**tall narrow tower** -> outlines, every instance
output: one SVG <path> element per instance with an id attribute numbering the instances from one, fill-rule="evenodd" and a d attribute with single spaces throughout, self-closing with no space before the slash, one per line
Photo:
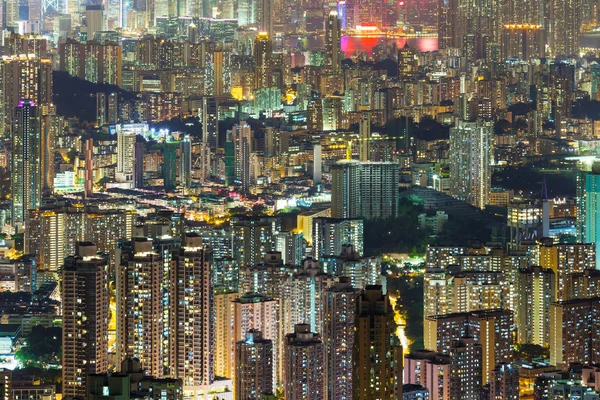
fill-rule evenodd
<path id="1" fill-rule="evenodd" d="M 63 348 L 62 372 L 63 392 L 65 398 L 78 397 L 84 398 L 86 394 L 86 383 L 88 375 L 106 373 L 108 365 L 108 319 L 109 313 L 108 260 L 98 255 L 94 244 L 87 242 L 79 242 L 77 246 L 77 254 L 66 258 L 63 270 L 62 289 L 63 324 L 62 342 Z"/>
<path id="2" fill-rule="evenodd" d="M 338 16 L 337 12 L 331 12 L 325 22 L 325 50 L 326 56 L 325 65 L 331 68 L 335 72 L 339 72 L 341 69 L 341 60 L 342 56 L 341 51 L 341 22 Z"/>
<path id="3" fill-rule="evenodd" d="M 12 193 L 11 202 L 12 222 L 14 226 L 23 227 L 28 210 L 38 208 L 41 203 L 41 180 L 42 176 L 41 149 L 41 121 L 38 109 L 32 100 L 24 99 L 15 108 L 15 118 L 13 122 L 12 136 L 12 160 L 11 164 L 12 170 L 11 188 Z"/>
<path id="4" fill-rule="evenodd" d="M 214 314 L 214 293 L 212 279 L 212 268 L 210 260 L 210 253 L 202 246 L 202 238 L 196 234 L 187 234 L 182 247 L 174 252 L 170 271 L 170 313 L 169 317 L 170 327 L 170 356 L 171 376 L 183 380 L 184 390 L 197 393 L 205 391 L 214 380 L 214 325 L 212 321 Z"/>

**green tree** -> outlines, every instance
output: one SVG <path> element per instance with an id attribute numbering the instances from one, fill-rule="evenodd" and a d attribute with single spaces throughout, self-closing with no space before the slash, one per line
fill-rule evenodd
<path id="1" fill-rule="evenodd" d="M 515 360 L 526 360 L 530 362 L 535 358 L 549 358 L 549 348 L 534 344 L 528 343 L 517 345 L 514 352 L 514 356 Z"/>
<path id="2" fill-rule="evenodd" d="M 62 350 L 62 329 L 58 327 L 52 327 L 46 328 L 40 325 L 33 327 L 31 332 L 25 339 L 25 344 L 15 353 L 15 358 L 24 366 L 40 367 L 44 368 L 51 364 L 58 364 L 61 362 Z"/>

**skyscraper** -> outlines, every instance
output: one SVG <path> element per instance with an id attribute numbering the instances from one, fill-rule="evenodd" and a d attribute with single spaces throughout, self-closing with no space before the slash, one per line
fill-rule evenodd
<path id="1" fill-rule="evenodd" d="M 0 59 L 0 80 L 3 85 L 3 92 L 1 96 L 3 107 L 0 107 L 0 127 L 2 132 L 11 127 L 11 123 L 15 117 L 14 113 L 22 99 L 30 99 L 37 107 L 52 104 L 53 88 L 52 65 L 50 60 L 45 58 L 41 59 L 33 54 L 25 55 L 12 56 L 5 56 Z"/>
<path id="2" fill-rule="evenodd" d="M 487 122 L 468 122 L 460 120 L 455 127 L 450 129 L 450 192 L 453 197 L 463 200 L 479 208 L 484 208 L 488 201 L 491 183 L 491 146 L 492 124 Z"/>
<path id="3" fill-rule="evenodd" d="M 327 392 L 326 398 L 330 400 L 340 400 L 352 398 L 353 391 L 352 386 L 352 376 L 356 299 L 361 291 L 352 287 L 348 278 L 340 276 L 339 281 L 325 291 L 323 295 L 323 338 L 325 357 L 325 384 Z"/>
<path id="4" fill-rule="evenodd" d="M 349 219 L 340 219 L 324 217 L 313 218 L 313 225 L 312 234 L 313 258 L 318 259 L 324 256 L 339 256 L 342 252 L 343 246 L 348 245 L 354 246 L 354 250 L 362 257 L 364 249 L 363 229 L 364 231 L 364 222 L 361 218 Z"/>
<path id="5" fill-rule="evenodd" d="M 482 382 L 482 360 L 483 354 L 481 344 L 477 343 L 473 337 L 461 337 L 452 343 L 450 350 L 451 373 L 450 394 L 450 399 L 472 400 L 476 400 L 480 399 L 480 393 Z"/>
<path id="6" fill-rule="evenodd" d="M 325 394 L 324 375 L 324 363 L 323 344 L 319 334 L 311 332 L 309 324 L 299 324 L 294 327 L 294 332 L 286 335 L 284 347 L 284 391 L 286 400 L 317 399 L 324 398 Z"/>
<path id="7" fill-rule="evenodd" d="M 594 163 L 590 172 L 578 172 L 577 181 L 577 238 L 579 243 L 595 243 L 597 248 L 600 243 L 600 163 Z M 598 252 L 596 254 L 596 265 L 600 265 L 600 256 Z"/>
<path id="8" fill-rule="evenodd" d="M 600 339 L 600 297 L 586 299 L 575 299 L 553 303 L 550 308 L 550 363 L 558 368 L 568 367 L 571 363 L 580 363 L 586 365 L 600 363 L 600 353 L 597 344 Z"/>
<path id="9" fill-rule="evenodd" d="M 173 252 L 169 279 L 171 287 L 170 294 L 170 359 L 171 375 L 183 380 L 184 391 L 197 393 L 206 390 L 214 380 L 214 327 L 212 320 L 214 313 L 214 298 L 212 278 L 212 268 L 209 251 L 202 244 L 202 238 L 196 234 L 187 234 L 180 249 Z"/>
<path id="10" fill-rule="evenodd" d="M 117 360 L 123 360 L 127 358 L 137 358 L 140 362 L 143 369 L 149 372 L 152 377 L 163 378 L 164 360 L 163 333 L 165 329 L 163 322 L 163 296 L 161 284 L 165 279 L 161 256 L 154 251 L 152 239 L 134 238 L 131 244 L 131 249 L 123 252 L 116 272 L 117 312 Z"/>
<path id="11" fill-rule="evenodd" d="M 383 218 L 397 217 L 399 195 L 398 191 L 399 173 L 398 164 L 387 162 L 372 162 L 364 163 L 356 161 L 345 160 L 337 163 L 331 167 L 332 181 L 332 218 L 364 218 L 368 219 Z"/>
<path id="12" fill-rule="evenodd" d="M 339 72 L 341 69 L 342 52 L 341 51 L 341 22 L 338 16 L 337 12 L 331 12 L 328 16 L 325 22 L 325 66 L 329 67 L 334 72 Z"/>
<path id="13" fill-rule="evenodd" d="M 28 210 L 37 208 L 41 205 L 42 185 L 42 142 L 41 121 L 38 108 L 31 99 L 23 99 L 15 109 L 15 117 L 11 136 L 12 148 L 12 157 L 11 168 L 12 172 L 11 187 L 11 210 L 13 226 L 22 227 L 25 223 Z"/>
<path id="14" fill-rule="evenodd" d="M 256 38 L 254 45 L 255 73 L 255 89 L 267 88 L 272 86 L 272 41 L 266 32 L 261 32 Z"/>
<path id="15" fill-rule="evenodd" d="M 353 400 L 382 399 L 391 400 L 401 397 L 402 377 L 398 370 L 402 365 L 402 348 L 396 345 L 394 313 L 388 297 L 379 285 L 370 285 L 358 296 L 357 301 L 353 358 Z"/>
<path id="16" fill-rule="evenodd" d="M 491 372 L 490 389 L 490 399 L 517 400 L 520 398 L 520 388 L 519 383 L 520 379 L 519 374 L 519 368 L 515 365 L 507 363 L 501 363 Z"/>
<path id="17" fill-rule="evenodd" d="M 569 279 L 572 274 L 581 273 L 588 269 L 596 269 L 596 247 L 594 243 L 564 244 L 554 244 L 551 239 L 544 241 L 540 248 L 539 262 L 542 267 L 552 270 L 555 275 L 555 301 L 562 301 L 571 300 L 568 298 L 569 290 Z"/>
<path id="18" fill-rule="evenodd" d="M 117 133 L 117 168 L 115 174 L 117 182 L 132 182 L 134 173 L 134 162 L 135 158 L 134 151 L 136 140 L 136 133 L 129 131 L 121 131 Z"/>
<path id="19" fill-rule="evenodd" d="M 236 374 L 234 387 L 235 399 L 240 400 L 259 398 L 264 394 L 272 394 L 273 382 L 273 363 L 274 359 L 273 350 L 273 341 L 268 339 L 264 339 L 260 331 L 256 330 L 252 330 L 247 332 L 244 340 L 237 342 L 235 354 L 236 360 Z"/>
<path id="20" fill-rule="evenodd" d="M 163 163 L 162 168 L 163 172 L 164 188 L 166 192 L 172 191 L 176 188 L 177 184 L 177 149 L 180 145 L 179 142 L 169 141 L 163 144 Z"/>
<path id="21" fill-rule="evenodd" d="M 555 273 L 550 269 L 545 269 L 539 266 L 535 266 L 527 269 L 520 269 L 517 276 L 517 304 L 515 308 L 515 318 L 517 327 L 518 343 L 531 343 L 542 346 L 547 346 L 549 342 L 549 336 L 551 327 L 549 323 L 550 304 L 555 301 Z"/>
<path id="22" fill-rule="evenodd" d="M 281 341 L 283 337 L 283 333 L 281 333 L 279 313 L 279 303 L 276 299 L 257 293 L 248 293 L 232 301 L 233 311 L 233 327 L 234 331 L 232 347 L 232 352 L 235 348 L 235 343 L 241 340 L 245 340 L 249 331 L 256 330 L 261 332 L 261 337 L 265 339 L 270 340 L 275 344 L 272 349 L 272 362 L 273 373 L 277 372 L 280 359 L 281 350 L 278 345 Z M 275 382 L 275 374 L 270 381 Z M 275 387 L 270 387 L 268 391 L 273 391 Z M 237 371 L 233 375 L 237 375 Z"/>
<path id="23" fill-rule="evenodd" d="M 323 293 L 334 281 L 332 276 L 324 273 L 317 263 L 311 259 L 304 260 L 303 268 L 297 273 L 287 279 L 283 286 L 283 295 L 281 296 L 282 308 L 281 312 L 283 328 L 284 332 L 292 330 L 295 325 L 300 324 L 308 324 L 313 332 L 322 332 L 323 304 Z"/>
<path id="24" fill-rule="evenodd" d="M 76 255 L 66 257 L 63 271 L 62 306 L 63 310 L 62 365 L 63 394 L 65 398 L 76 397 L 86 397 L 86 382 L 89 374 L 107 373 L 108 363 L 108 324 L 109 310 L 108 265 L 107 259 L 98 255 L 94 244 L 80 241 L 77 245 Z"/>
<path id="25" fill-rule="evenodd" d="M 252 131 L 249 125 L 244 122 L 233 126 L 232 130 L 235 152 L 235 170 L 236 180 L 241 183 L 243 193 L 244 192 L 248 192 L 250 185 L 250 157 L 252 142 Z"/>
<path id="26" fill-rule="evenodd" d="M 361 162 L 366 162 L 370 161 L 371 141 L 371 126 L 370 113 L 366 112 L 362 112 L 359 124 L 359 158 Z"/>
<path id="27" fill-rule="evenodd" d="M 552 56 L 579 56 L 579 44 L 581 32 L 582 16 L 581 14 L 583 9 L 581 0 L 553 0 L 548 3 L 550 17 L 549 20 L 550 25 L 549 34 L 549 51 Z"/>
<path id="28" fill-rule="evenodd" d="M 189 190 L 191 187 L 192 158 L 191 151 L 191 141 L 189 135 L 184 135 L 183 139 L 180 143 L 180 176 L 179 180 L 185 190 Z"/>
<path id="29" fill-rule="evenodd" d="M 451 349 L 455 342 L 461 338 L 470 337 L 474 338 L 475 342 L 481 344 L 483 356 L 482 361 L 482 381 L 484 385 L 488 383 L 491 372 L 499 362 L 512 362 L 513 346 L 513 312 L 509 310 L 483 310 L 467 313 L 458 313 L 426 317 L 424 323 L 424 336 L 425 348 L 447 355 L 451 354 Z"/>

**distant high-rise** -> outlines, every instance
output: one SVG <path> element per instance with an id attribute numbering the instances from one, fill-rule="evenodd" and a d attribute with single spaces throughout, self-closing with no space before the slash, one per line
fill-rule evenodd
<path id="1" fill-rule="evenodd" d="M 549 20 L 550 27 L 549 32 L 549 51 L 552 56 L 579 56 L 580 44 L 580 39 L 582 24 L 582 15 L 583 5 L 581 0 L 550 0 L 546 6 L 549 10 L 550 15 Z"/>
<path id="2" fill-rule="evenodd" d="M 252 131 L 249 125 L 245 123 L 241 123 L 232 127 L 232 134 L 235 147 L 235 174 L 236 178 L 241 184 L 243 192 L 248 192 L 250 187 L 250 155 L 252 148 Z"/>
<path id="3" fill-rule="evenodd" d="M 491 148 L 492 124 L 486 122 L 480 123 L 461 121 L 457 122 L 456 127 L 450 129 L 450 192 L 453 197 L 463 200 L 479 208 L 484 208 L 488 201 L 491 184 Z"/>
<path id="4" fill-rule="evenodd" d="M 581 273 L 589 269 L 596 269 L 596 247 L 594 243 L 562 244 L 555 244 L 550 239 L 545 241 L 540 247 L 539 261 L 542 267 L 552 270 L 555 275 L 555 301 L 562 301 L 571 300 L 568 296 L 569 292 L 569 279 L 572 274 Z"/>
<path id="5" fill-rule="evenodd" d="M 371 162 L 365 163 L 347 160 L 338 162 L 331 167 L 332 181 L 332 218 L 364 218 L 369 219 L 397 217 L 399 194 L 398 190 L 399 174 L 398 164 L 389 162 Z"/>
<path id="6" fill-rule="evenodd" d="M 555 285 L 556 280 L 554 272 L 550 269 L 545 269 L 539 266 L 535 266 L 527 269 L 520 269 L 517 276 L 517 304 L 515 308 L 515 319 L 517 327 L 518 343 L 531 343 L 542 346 L 547 346 L 549 342 L 549 336 L 551 327 L 549 323 L 550 304 L 555 301 L 555 296 L 556 292 Z"/>
<path id="7" fill-rule="evenodd" d="M 257 399 L 264 394 L 273 394 L 273 364 L 274 360 L 273 349 L 273 341 L 268 339 L 264 339 L 260 331 L 256 330 L 252 330 L 247 332 L 245 340 L 237 342 L 235 354 L 236 360 L 236 376 L 234 386 L 235 400 Z"/>
<path id="8" fill-rule="evenodd" d="M 325 24 L 325 65 L 332 69 L 333 72 L 339 72 L 341 69 L 342 52 L 341 51 L 341 22 L 338 16 L 337 12 L 331 12 L 327 17 Z"/>
<path id="9" fill-rule="evenodd" d="M 11 180 L 11 212 L 13 225 L 21 227 L 25 224 L 28 210 L 37 208 L 41 205 L 42 187 L 42 155 L 41 120 L 38 108 L 31 99 L 24 99 L 16 106 L 11 138 L 12 145 Z"/>
<path id="10" fill-rule="evenodd" d="M 361 115 L 359 123 L 359 158 L 361 162 L 366 162 L 370 161 L 371 141 L 371 126 L 370 113 L 364 111 Z"/>
<path id="11" fill-rule="evenodd" d="M 282 328 L 284 332 L 292 330 L 296 324 L 308 324 L 313 332 L 322 332 L 323 304 L 323 293 L 334 281 L 332 276 L 324 273 L 315 261 L 308 259 L 304 261 L 303 268 L 297 273 L 287 279 L 283 286 L 282 304 L 281 308 L 282 320 Z"/>
<path id="12" fill-rule="evenodd" d="M 600 162 L 593 165 L 591 172 L 580 172 L 577 177 L 577 238 L 579 243 L 595 243 L 597 248 L 600 243 Z M 599 257 L 600 251 L 596 253 L 596 265 L 600 265 Z"/>
<path id="13" fill-rule="evenodd" d="M 213 322 L 214 312 L 214 298 L 212 278 L 213 273 L 210 258 L 210 253 L 202 244 L 202 238 L 196 234 L 186 234 L 182 248 L 173 252 L 170 273 L 170 311 L 169 315 L 170 329 L 170 375 L 183 380 L 184 390 L 197 392 L 206 390 L 214 382 L 214 326 Z"/>
<path id="14" fill-rule="evenodd" d="M 177 183 L 177 150 L 180 146 L 179 142 L 169 141 L 163 144 L 163 159 L 162 170 L 163 174 L 164 186 L 165 191 L 169 192 L 175 190 Z"/>
<path id="15" fill-rule="evenodd" d="M 364 251 L 364 241 L 363 236 L 364 222 L 361 218 L 351 219 L 339 219 L 324 217 L 313 218 L 313 226 L 312 233 L 313 258 L 318 259 L 324 256 L 337 256 L 341 254 L 344 245 L 352 245 L 357 253 L 362 256 Z"/>
<path id="16" fill-rule="evenodd" d="M 92 40 L 96 32 L 103 31 L 107 30 L 105 24 L 106 24 L 104 7 L 103 5 L 87 5 L 85 13 L 86 19 L 86 31 L 88 40 Z"/>
<path id="17" fill-rule="evenodd" d="M 77 246 L 76 255 L 67 257 L 63 266 L 62 289 L 63 325 L 62 336 L 62 371 L 63 395 L 67 398 L 77 397 L 86 398 L 86 384 L 88 375 L 106 373 L 108 366 L 108 323 L 109 311 L 108 260 L 96 254 L 96 246 L 87 242 L 80 242 Z"/>
<path id="18" fill-rule="evenodd" d="M 186 191 L 191 188 L 192 156 L 191 153 L 191 141 L 189 135 L 185 135 L 180 143 L 180 176 L 179 180 Z"/>
<path id="19" fill-rule="evenodd" d="M 317 399 L 325 398 L 324 370 L 324 357 L 323 344 L 319 334 L 311 332 L 309 324 L 299 324 L 294 327 L 294 332 L 286 335 L 284 347 L 284 356 L 283 360 L 284 370 L 284 391 L 286 400 Z"/>
<path id="20" fill-rule="evenodd" d="M 22 99 L 30 99 L 36 106 L 40 107 L 52 104 L 53 90 L 52 62 L 48 59 L 40 58 L 32 54 L 27 55 L 22 54 L 18 55 L 1 57 L 0 61 L 0 82 L 3 86 L 3 92 L 0 96 L 0 104 L 4 104 L 0 108 L 0 127 L 2 132 L 10 128 L 14 117 L 14 112 Z"/>
<path id="21" fill-rule="evenodd" d="M 94 139 L 90 138 L 85 141 L 84 157 L 85 161 L 84 194 L 85 198 L 90 198 L 93 194 L 93 157 L 94 145 L 93 140 Z"/>
<path id="22" fill-rule="evenodd" d="M 401 397 L 402 380 L 401 371 L 403 358 L 401 346 L 397 346 L 397 340 L 395 335 L 396 327 L 394 320 L 394 312 L 387 296 L 379 285 L 370 285 L 358 296 L 357 301 L 353 358 L 353 400 L 381 399 L 392 400 Z"/>
<path id="23" fill-rule="evenodd" d="M 272 50 L 272 40 L 267 33 L 261 32 L 256 38 L 254 45 L 255 73 L 255 88 L 259 89 L 262 88 L 267 88 L 272 86 Z"/>
<path id="24" fill-rule="evenodd" d="M 437 13 L 438 43 L 438 47 L 440 50 L 444 50 L 452 48 L 459 48 L 460 44 L 458 38 L 458 34 L 460 23 L 458 19 L 459 5 L 459 0 L 437 0 Z"/>
<path id="25" fill-rule="evenodd" d="M 106 94 L 103 92 L 96 92 L 96 126 L 101 127 L 106 123 L 107 116 L 107 112 L 106 105 L 107 105 L 106 98 Z"/>
<path id="26" fill-rule="evenodd" d="M 325 384 L 327 392 L 327 400 L 343 400 L 352 398 L 353 393 L 352 382 L 353 355 L 356 300 L 360 292 L 351 286 L 349 278 L 341 277 L 339 281 L 325 291 L 323 295 L 323 339 L 325 355 Z"/>
<path id="27" fill-rule="evenodd" d="M 115 174 L 117 182 L 132 182 L 134 175 L 134 151 L 136 140 L 136 133 L 128 131 L 121 131 L 117 133 L 117 168 Z"/>

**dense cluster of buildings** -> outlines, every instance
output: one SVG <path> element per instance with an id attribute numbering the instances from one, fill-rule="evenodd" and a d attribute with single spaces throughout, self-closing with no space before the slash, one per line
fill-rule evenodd
<path id="1" fill-rule="evenodd" d="M 599 4 L 593 0 L 421 1 L 342 0 L 334 2 L 154 0 L 150 1 L 0 0 L 0 400 L 32 398 L 96 399 L 433 400 L 599 399 L 600 393 L 600 164 L 596 162 L 600 132 Z M 404 219 L 416 201 L 423 207 L 413 228 L 429 239 L 443 234 L 447 223 L 461 221 L 493 230 L 492 241 L 428 244 L 422 270 L 405 279 L 423 278 L 423 350 L 411 345 L 404 334 L 404 314 L 387 278 L 399 279 L 366 244 L 368 227 Z M 25 339 L 35 325 L 62 329 L 61 388 L 13 377 L 16 350 L 27 346 Z M 539 162 L 549 171 L 575 165 L 576 191 L 567 198 L 549 198 L 545 180 L 535 187 L 494 186 L 493 172 Z M 526 348 L 547 349 L 547 357 L 522 360 Z"/>

